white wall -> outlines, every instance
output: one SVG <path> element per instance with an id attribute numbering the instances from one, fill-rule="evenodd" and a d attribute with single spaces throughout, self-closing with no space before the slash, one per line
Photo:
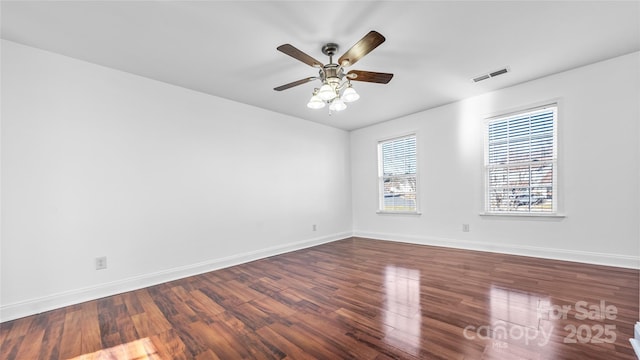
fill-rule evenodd
<path id="1" fill-rule="evenodd" d="M 640 251 L 639 173 L 640 55 L 636 53 L 576 69 L 351 132 L 351 149 L 354 234 L 359 236 L 544 257 L 638 268 Z M 537 104 L 559 99 L 559 175 L 563 218 L 528 218 L 479 216 L 483 209 L 483 117 Z M 378 140 L 417 131 L 418 143 L 419 198 L 422 216 L 376 215 L 378 200 L 376 145 Z M 470 224 L 470 233 L 462 232 L 462 223 Z"/>
<path id="2" fill-rule="evenodd" d="M 65 305 L 169 280 L 269 255 L 350 236 L 351 230 L 349 151 L 349 134 L 343 131 L 124 73 L 7 41 L 2 41 L 2 142 L 1 321 Z M 108 269 L 95 271 L 94 257 L 108 256 Z"/>

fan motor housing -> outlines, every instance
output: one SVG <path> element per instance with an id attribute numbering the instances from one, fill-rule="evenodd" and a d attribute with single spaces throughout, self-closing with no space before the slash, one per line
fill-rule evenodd
<path id="1" fill-rule="evenodd" d="M 330 83 L 338 83 L 344 76 L 344 70 L 336 64 L 326 64 L 319 72 L 320 78 L 323 82 L 325 80 Z"/>

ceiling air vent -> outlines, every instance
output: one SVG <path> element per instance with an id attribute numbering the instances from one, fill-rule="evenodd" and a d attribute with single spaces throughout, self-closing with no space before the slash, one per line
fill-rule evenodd
<path id="1" fill-rule="evenodd" d="M 490 76 L 489 74 L 486 74 L 473 78 L 474 83 L 475 82 L 479 82 L 490 78 Z"/>
<path id="2" fill-rule="evenodd" d="M 509 66 L 501 69 L 492 72 L 480 75 L 473 78 L 472 81 L 477 83 L 478 82 L 486 80 L 500 75 L 508 73 L 510 70 Z"/>

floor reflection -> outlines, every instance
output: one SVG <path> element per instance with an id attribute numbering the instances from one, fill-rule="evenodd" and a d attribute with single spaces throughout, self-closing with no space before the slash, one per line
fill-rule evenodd
<path id="1" fill-rule="evenodd" d="M 68 360 L 77 360 L 110 359 L 121 360 L 125 359 L 148 360 L 160 360 L 157 350 L 152 342 L 148 337 L 110 348 L 97 351 L 93 353 L 84 354 Z"/>
<path id="2" fill-rule="evenodd" d="M 411 354 L 418 355 L 420 349 L 421 331 L 420 294 L 420 271 L 418 270 L 392 266 L 387 266 L 385 270 L 385 280 L 384 284 L 386 297 L 384 316 L 384 323 L 391 327 L 386 331 L 385 338 L 386 342 Z"/>
<path id="3" fill-rule="evenodd" d="M 541 298 L 537 295 L 515 290 L 498 287 L 492 285 L 490 291 L 490 311 L 492 323 L 503 321 L 513 324 L 537 329 L 539 321 L 539 316 L 538 309 L 541 303 Z"/>
<path id="4" fill-rule="evenodd" d="M 490 322 L 487 333 L 492 342 L 492 346 L 487 349 L 488 354 L 507 357 L 516 354 L 528 358 L 537 358 L 542 354 L 552 354 L 554 345 L 550 343 L 553 331 L 545 320 L 545 312 L 548 308 L 549 298 L 527 292 L 493 286 L 490 287 Z M 482 335 L 480 330 L 477 335 Z"/>

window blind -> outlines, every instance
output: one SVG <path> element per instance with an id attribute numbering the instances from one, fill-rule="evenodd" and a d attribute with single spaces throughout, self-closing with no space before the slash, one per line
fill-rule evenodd
<path id="1" fill-rule="evenodd" d="M 557 144 L 556 135 L 557 109 L 556 105 L 488 120 L 485 137 L 485 165 L 487 189 L 487 212 L 546 213 L 556 212 L 556 198 Z"/>
<path id="2" fill-rule="evenodd" d="M 384 212 L 417 212 L 416 192 L 417 184 L 417 166 L 416 135 L 411 135 L 404 137 L 379 142 L 379 149 L 380 173 L 379 175 L 380 189 L 380 210 Z"/>

